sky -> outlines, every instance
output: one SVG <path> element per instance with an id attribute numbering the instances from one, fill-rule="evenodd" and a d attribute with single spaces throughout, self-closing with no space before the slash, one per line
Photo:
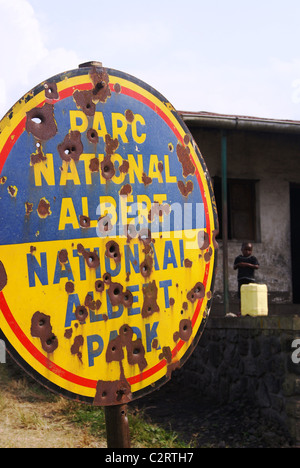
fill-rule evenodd
<path id="1" fill-rule="evenodd" d="M 300 120 L 300 0 L 294 0 L 180 0 L 85 0 L 0 0 L 1 71 L 0 76 L 0 120 L 16 101 L 41 82 L 59 73 L 78 68 L 79 64 L 92 60 L 99 61 L 106 67 L 122 71 L 142 80 L 156 89 L 179 111 L 203 111 L 268 118 Z"/>

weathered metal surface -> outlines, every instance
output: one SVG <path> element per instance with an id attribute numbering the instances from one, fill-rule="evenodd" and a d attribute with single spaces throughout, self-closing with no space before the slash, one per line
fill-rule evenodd
<path id="1" fill-rule="evenodd" d="M 217 214 L 209 176 L 203 159 L 190 133 L 172 106 L 154 89 L 137 79 L 121 72 L 103 68 L 96 63 L 55 76 L 40 84 L 17 102 L 0 123 L 0 326 L 10 351 L 18 362 L 48 387 L 70 397 L 105 406 L 125 404 L 163 384 L 171 377 L 172 371 L 182 365 L 195 347 L 204 327 L 211 306 L 217 249 L 215 238 L 217 227 Z"/>

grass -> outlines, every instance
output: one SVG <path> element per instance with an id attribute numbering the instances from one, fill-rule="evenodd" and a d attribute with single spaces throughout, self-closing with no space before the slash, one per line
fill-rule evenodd
<path id="1" fill-rule="evenodd" d="M 103 408 L 78 403 L 53 394 L 34 381 L 13 364 L 7 365 L 0 364 L 0 409 L 1 413 L 0 428 L 0 447 L 36 447 L 47 448 L 64 447 L 68 448 L 79 447 L 106 447 L 106 436 L 105 413 Z M 171 429 L 167 430 L 154 423 L 147 418 L 143 411 L 137 410 L 134 406 L 128 405 L 128 413 L 131 448 L 180 448 L 193 447 L 181 440 L 177 433 Z"/>

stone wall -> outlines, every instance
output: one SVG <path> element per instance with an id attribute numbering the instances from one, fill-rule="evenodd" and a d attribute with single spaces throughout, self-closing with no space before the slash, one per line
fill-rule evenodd
<path id="1" fill-rule="evenodd" d="M 300 338 L 300 317 L 293 316 L 289 317 L 276 316 L 270 317 L 248 317 L 209 318 L 199 343 L 192 355 L 180 372 L 180 380 L 188 381 L 190 386 L 195 389 L 200 397 L 208 397 L 219 403 L 226 403 L 244 399 L 259 407 L 265 416 L 280 422 L 289 432 L 296 445 L 300 445 L 300 363 L 294 363 L 291 356 L 298 348 L 292 346 L 293 341 Z"/>

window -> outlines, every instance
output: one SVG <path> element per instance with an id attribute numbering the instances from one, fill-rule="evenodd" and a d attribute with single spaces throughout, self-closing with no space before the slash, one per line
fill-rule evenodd
<path id="1" fill-rule="evenodd" d="M 254 180 L 238 179 L 228 179 L 227 184 L 227 198 L 228 220 L 228 239 L 259 241 L 259 226 L 257 208 L 257 188 L 258 182 Z M 219 238 L 222 238 L 222 182 L 220 177 L 214 177 L 214 189 L 218 212 L 220 228 L 219 231 Z"/>

